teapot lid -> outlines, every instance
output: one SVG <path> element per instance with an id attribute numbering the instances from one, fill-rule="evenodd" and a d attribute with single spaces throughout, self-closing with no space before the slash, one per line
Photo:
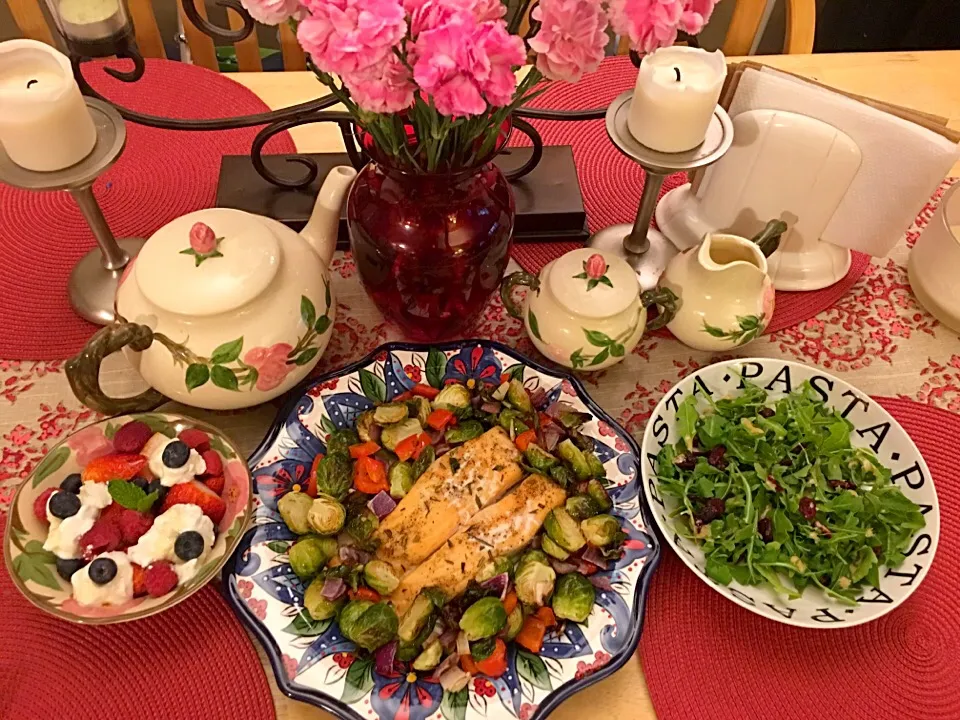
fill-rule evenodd
<path id="1" fill-rule="evenodd" d="M 624 311 L 639 295 L 640 288 L 636 273 L 625 260 L 609 252 L 590 248 L 582 248 L 567 253 L 554 262 L 548 282 L 551 292 L 568 311 L 582 316 L 594 318 L 608 317 Z"/>
<path id="2" fill-rule="evenodd" d="M 137 284 L 148 300 L 164 310 L 190 316 L 206 316 L 225 312 L 244 305 L 265 290 L 278 272 L 281 255 L 278 239 L 269 226 L 256 216 L 239 210 L 219 208 L 201 210 L 176 218 L 153 234 L 140 251 L 134 269 Z"/>

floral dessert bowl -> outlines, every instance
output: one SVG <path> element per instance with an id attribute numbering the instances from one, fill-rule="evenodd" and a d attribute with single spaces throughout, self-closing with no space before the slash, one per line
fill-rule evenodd
<path id="1" fill-rule="evenodd" d="M 112 624 L 154 615 L 184 600 L 214 577 L 234 550 L 251 517 L 250 476 L 240 451 L 213 426 L 175 414 L 151 413 L 108 418 L 78 430 L 53 447 L 17 491 L 10 510 L 4 544 L 4 558 L 14 583 L 31 603 L 61 619 L 84 624 Z"/>
<path id="2" fill-rule="evenodd" d="M 229 602 L 262 643 L 274 669 L 279 687 L 289 696 L 318 706 L 342 718 L 527 718 L 544 718 L 567 697 L 614 672 L 631 658 L 640 637 L 647 586 L 661 552 L 645 507 L 640 502 L 637 443 L 593 402 L 575 378 L 543 367 L 494 342 L 473 340 L 435 346 L 388 344 L 354 365 L 304 385 L 283 410 L 250 461 L 254 485 L 254 522 L 223 572 L 224 589 Z M 353 426 L 360 413 L 410 391 L 419 383 L 438 389 L 457 383 L 472 389 L 485 383 L 494 387 L 514 377 L 545 406 L 562 400 L 589 417 L 581 428 L 605 468 L 614 515 L 627 533 L 623 556 L 593 577 L 609 588 L 596 593 L 596 603 L 585 623 L 562 623 L 546 635 L 539 654 L 509 645 L 506 672 L 495 678 L 477 672 L 463 689 L 447 691 L 435 675 L 395 665 L 385 667 L 345 638 L 335 620 L 314 621 L 304 600 L 305 585 L 292 570 L 288 553 L 296 537 L 283 522 L 277 502 L 288 493 L 308 486 L 315 457 L 326 451 L 327 434 Z"/>

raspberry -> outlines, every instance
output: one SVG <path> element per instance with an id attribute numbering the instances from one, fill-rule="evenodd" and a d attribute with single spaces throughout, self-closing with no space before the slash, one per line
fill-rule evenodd
<path id="1" fill-rule="evenodd" d="M 202 453 L 202 458 L 205 462 L 206 468 L 204 475 L 212 476 L 221 475 L 223 468 L 223 463 L 218 453 L 213 450 L 208 450 Z"/>
<path id="2" fill-rule="evenodd" d="M 51 495 L 59 489 L 56 487 L 52 487 L 43 491 L 35 500 L 33 506 L 33 510 L 36 517 L 45 525 L 49 524 L 46 513 L 47 503 Z"/>
<path id="3" fill-rule="evenodd" d="M 102 553 L 119 549 L 122 541 L 122 536 L 118 525 L 108 520 L 98 520 L 93 527 L 79 538 L 79 547 L 84 559 L 89 560 Z"/>
<path id="4" fill-rule="evenodd" d="M 225 477 L 222 475 L 216 475 L 204 479 L 203 481 L 205 485 L 211 489 L 219 495 L 222 494 L 225 484 Z"/>
<path id="5" fill-rule="evenodd" d="M 171 563 L 166 562 L 155 562 L 148 566 L 145 571 L 144 580 L 144 586 L 148 594 L 152 597 L 160 597 L 173 590 L 178 585 L 178 578 Z"/>
<path id="6" fill-rule="evenodd" d="M 210 440 L 208 434 L 198 429 L 192 428 L 188 428 L 181 431 L 178 436 L 180 439 L 192 449 L 196 449 L 203 444 L 208 444 Z"/>
<path id="7" fill-rule="evenodd" d="M 121 533 L 123 543 L 126 545 L 132 545 L 136 543 L 142 535 L 146 533 L 151 527 L 154 520 L 152 515 L 140 512 L 130 509 L 125 509 L 119 515 L 117 523 Z"/>
<path id="8" fill-rule="evenodd" d="M 116 502 L 111 502 L 111 504 L 101 510 L 98 520 L 101 522 L 107 522 L 119 526 L 119 521 L 126 508 Z"/>
<path id="9" fill-rule="evenodd" d="M 132 421 L 122 426 L 116 433 L 113 439 L 114 448 L 121 453 L 140 453 L 148 441 L 152 437 L 153 432 L 146 423 L 139 421 Z"/>

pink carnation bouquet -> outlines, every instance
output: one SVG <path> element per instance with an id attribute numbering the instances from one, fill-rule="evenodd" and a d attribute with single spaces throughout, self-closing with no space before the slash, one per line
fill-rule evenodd
<path id="1" fill-rule="evenodd" d="M 522 0 L 510 12 L 502 0 L 240 0 L 254 19 L 269 24 L 290 23 L 320 80 L 332 90 L 384 154 L 403 167 L 420 172 L 448 171 L 469 167 L 489 157 L 511 112 L 544 90 L 543 79 L 576 82 L 599 66 L 611 37 L 607 29 L 629 39 L 632 48 L 644 54 L 674 42 L 679 31 L 697 34 L 709 19 L 717 0 Z M 534 66 L 518 79 L 518 69 L 529 62 Z M 524 17 L 529 29 L 521 35 L 520 28 Z"/>

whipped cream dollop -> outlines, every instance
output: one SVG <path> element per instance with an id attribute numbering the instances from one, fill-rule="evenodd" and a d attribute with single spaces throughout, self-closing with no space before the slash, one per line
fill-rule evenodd
<path id="1" fill-rule="evenodd" d="M 199 506 L 192 504 L 179 504 L 173 506 L 157 517 L 152 526 L 137 542 L 127 550 L 128 557 L 135 563 L 145 568 L 153 562 L 166 561 L 173 563 L 181 584 L 193 577 L 200 564 L 209 552 L 214 542 L 214 526 L 210 518 L 203 514 Z M 174 546 L 179 533 L 196 530 L 202 537 L 204 542 L 204 552 L 197 558 L 184 563 L 175 553 Z"/>
<path id="2" fill-rule="evenodd" d="M 128 601 L 133 598 L 133 569 L 129 559 L 125 553 L 116 551 L 99 554 L 94 560 L 101 558 L 109 558 L 117 565 L 117 572 L 114 578 L 104 585 L 99 585 L 93 582 L 89 575 L 89 564 L 76 571 L 71 578 L 74 599 L 80 604 L 85 606 L 104 605 L 118 605 Z"/>
<path id="3" fill-rule="evenodd" d="M 51 514 L 49 508 L 50 498 L 47 502 L 46 515 L 50 525 L 47 537 L 43 545 L 44 549 L 63 559 L 74 559 L 80 557 L 79 538 L 92 528 L 102 509 L 111 504 L 112 500 L 106 483 L 84 482 L 79 492 L 80 508 L 76 514 L 66 519 L 61 519 Z"/>
<path id="4" fill-rule="evenodd" d="M 170 487 L 182 483 L 192 481 L 198 475 L 203 474 L 206 470 L 206 465 L 203 459 L 195 449 L 190 450 L 188 459 L 184 465 L 178 468 L 167 467 L 163 462 L 162 458 L 164 450 L 168 445 L 179 440 L 175 438 L 161 444 L 154 444 L 148 455 L 148 466 L 153 475 L 160 479 L 161 486 Z"/>

